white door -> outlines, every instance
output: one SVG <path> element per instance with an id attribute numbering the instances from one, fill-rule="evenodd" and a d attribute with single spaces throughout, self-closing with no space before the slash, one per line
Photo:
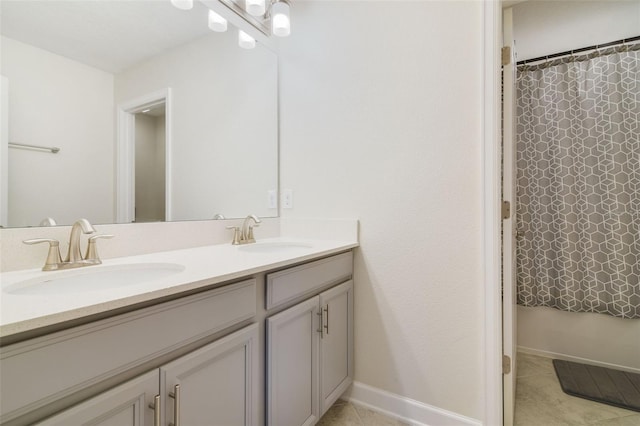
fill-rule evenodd
<path id="1" fill-rule="evenodd" d="M 222 426 L 252 426 L 258 424 L 258 388 L 260 384 L 257 377 L 259 360 L 258 325 L 253 324 L 160 367 L 160 378 L 161 400 L 164 411 L 162 424 Z"/>
<path id="2" fill-rule="evenodd" d="M 509 364 L 503 376 L 503 410 L 504 426 L 513 425 L 515 406 L 516 374 L 516 276 L 516 247 L 515 240 L 516 234 L 515 159 L 515 48 L 512 31 L 512 8 L 508 8 L 503 11 L 503 45 L 510 48 L 510 59 L 509 64 L 503 66 L 503 200 L 510 202 L 510 218 L 503 220 L 503 327 L 503 346 L 504 362 Z"/>
<path id="3" fill-rule="evenodd" d="M 159 388 L 159 377 L 157 369 L 153 371 L 125 383 L 49 418 L 37 424 L 39 426 L 94 425 L 97 426 L 154 426 L 154 405 Z"/>
<path id="4" fill-rule="evenodd" d="M 319 419 L 318 375 L 318 348 L 320 325 L 318 312 L 319 297 L 315 296 L 267 319 L 267 426 L 305 426 L 314 425 Z"/>
<path id="5" fill-rule="evenodd" d="M 322 328 L 320 344 L 320 417 L 324 414 L 352 383 L 353 375 L 353 281 L 349 281 L 330 289 L 320 294 L 320 301 Z"/>

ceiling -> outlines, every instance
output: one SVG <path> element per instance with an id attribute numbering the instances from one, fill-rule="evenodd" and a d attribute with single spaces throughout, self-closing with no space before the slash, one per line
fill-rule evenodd
<path id="1" fill-rule="evenodd" d="M 32 45 L 111 73 L 117 73 L 140 61 L 210 33 L 207 24 L 207 7 L 196 1 L 192 10 L 184 11 L 173 7 L 169 0 L 26 0 L 0 0 L 0 33 L 4 36 Z"/>

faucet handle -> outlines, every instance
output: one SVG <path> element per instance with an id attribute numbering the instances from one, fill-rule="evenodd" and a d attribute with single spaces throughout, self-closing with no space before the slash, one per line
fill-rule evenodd
<path id="1" fill-rule="evenodd" d="M 62 262 L 59 247 L 59 241 L 55 239 L 41 238 L 39 239 L 32 239 L 24 240 L 23 243 L 31 245 L 42 243 L 49 243 L 49 248 L 46 260 L 44 265 L 42 269 L 44 271 L 56 270 Z"/>
<path id="2" fill-rule="evenodd" d="M 256 222 L 255 222 L 253 226 L 250 225 L 248 226 L 246 238 L 248 242 L 255 242 L 254 234 L 253 232 L 253 228 L 256 227 L 260 226 L 260 221 Z"/>
<path id="3" fill-rule="evenodd" d="M 108 239 L 115 237 L 111 234 L 98 234 L 88 238 L 88 243 L 86 253 L 84 259 L 86 261 L 97 264 L 101 264 L 102 262 L 100 259 L 98 254 L 96 240 L 101 238 Z"/>
<path id="4" fill-rule="evenodd" d="M 241 237 L 240 236 L 240 227 L 238 226 L 227 226 L 226 229 L 229 229 L 234 231 L 233 242 L 232 240 L 232 245 L 239 245 Z"/>

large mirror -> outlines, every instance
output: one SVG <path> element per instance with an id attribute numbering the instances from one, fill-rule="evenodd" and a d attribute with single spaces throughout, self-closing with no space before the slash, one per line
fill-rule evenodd
<path id="1" fill-rule="evenodd" d="M 169 0 L 99 0 L 65 1 L 1 0 L 0 7 L 2 96 L 3 100 L 2 117 L 8 131 L 3 131 L 6 181 L 3 192 L 2 226 L 16 227 L 39 226 L 49 217 L 59 225 L 69 225 L 82 216 L 97 224 L 243 217 L 250 213 L 265 217 L 277 216 L 278 152 L 277 55 L 259 42 L 253 50 L 238 47 L 237 31 L 231 27 L 224 33 L 212 32 L 207 25 L 207 6 L 197 1 L 189 12 L 174 8 Z"/>

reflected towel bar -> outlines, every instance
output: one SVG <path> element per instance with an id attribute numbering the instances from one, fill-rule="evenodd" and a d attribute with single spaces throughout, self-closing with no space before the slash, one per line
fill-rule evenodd
<path id="1" fill-rule="evenodd" d="M 16 143 L 12 143 L 11 141 L 8 145 L 13 148 L 25 149 L 36 150 L 41 150 L 48 151 L 54 154 L 58 153 L 61 149 L 57 147 L 47 147 L 35 145 Z"/>

